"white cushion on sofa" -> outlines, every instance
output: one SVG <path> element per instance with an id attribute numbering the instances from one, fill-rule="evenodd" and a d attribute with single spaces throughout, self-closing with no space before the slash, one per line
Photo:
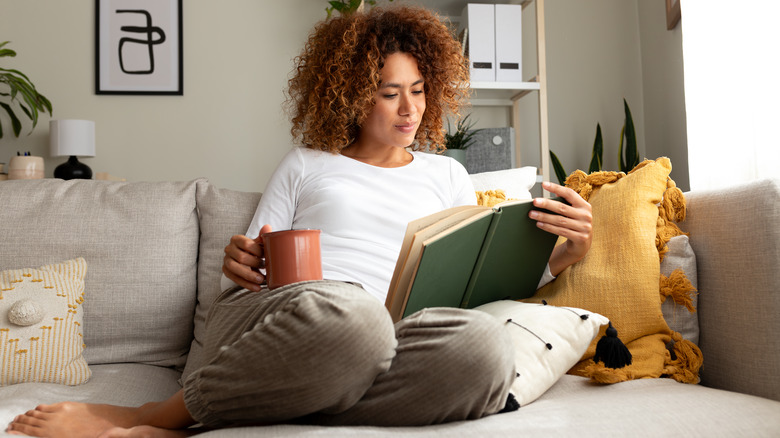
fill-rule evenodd
<path id="1" fill-rule="evenodd" d="M 499 189 L 503 189 L 506 193 L 508 199 L 531 199 L 532 197 L 530 190 L 536 182 L 536 174 L 537 170 L 535 167 L 527 166 L 526 167 L 479 173 L 470 175 L 475 191 L 483 191 Z"/>
<path id="2" fill-rule="evenodd" d="M 515 351 L 515 367 L 518 375 L 513 383 L 511 390 L 521 407 L 531 403 L 544 393 L 573 366 L 578 362 L 603 325 L 608 324 L 609 320 L 602 315 L 577 308 L 570 308 L 503 300 L 487 304 L 474 308 L 490 314 L 505 324 L 510 334 Z"/>

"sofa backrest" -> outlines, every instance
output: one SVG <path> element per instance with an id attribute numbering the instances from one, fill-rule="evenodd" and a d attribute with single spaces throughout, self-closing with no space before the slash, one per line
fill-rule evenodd
<path id="1" fill-rule="evenodd" d="M 780 400 L 780 373 L 777 368 L 780 361 L 780 317 L 780 213 L 780 179 L 764 179 L 722 189 L 686 193 L 688 212 L 686 220 L 681 223 L 685 231 L 690 233 L 690 241 L 697 258 L 699 286 L 698 309 L 701 334 L 699 344 L 704 357 L 701 373 L 702 385 Z"/>
<path id="2" fill-rule="evenodd" d="M 224 249 L 233 235 L 245 234 L 261 197 L 261 193 L 244 192 L 217 188 L 205 180 L 198 180 L 197 185 L 197 208 L 201 233 L 199 245 L 198 270 L 198 284 L 197 305 L 194 317 L 194 337 L 182 379 L 208 362 L 209 358 L 205 356 L 202 349 L 207 333 L 205 322 L 212 303 L 221 292 L 220 286 L 222 274 L 221 268 L 224 255 Z"/>
<path id="3" fill-rule="evenodd" d="M 180 182 L 129 183 L 86 180 L 8 180 L 0 184 L 0 270 L 30 268 L 80 257 L 86 258 L 87 272 L 85 281 L 84 324 L 85 356 L 90 364 L 126 362 L 137 362 L 183 368 L 191 341 L 196 300 L 199 227 L 196 209 L 196 181 Z"/>

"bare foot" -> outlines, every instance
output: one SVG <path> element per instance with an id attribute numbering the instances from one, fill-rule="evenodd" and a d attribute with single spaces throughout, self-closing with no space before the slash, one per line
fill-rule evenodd
<path id="1" fill-rule="evenodd" d="M 194 429 L 172 430 L 157 428 L 150 426 L 138 426 L 127 429 L 117 427 L 107 430 L 97 437 L 100 438 L 179 438 L 193 436 L 201 431 Z"/>
<path id="2" fill-rule="evenodd" d="M 69 402 L 50 405 L 41 405 L 36 408 L 16 417 L 7 428 L 7 432 L 14 435 L 23 435 L 39 437 L 61 438 L 94 438 L 104 431 L 113 427 L 131 427 L 137 424 L 139 412 L 137 408 Z"/>

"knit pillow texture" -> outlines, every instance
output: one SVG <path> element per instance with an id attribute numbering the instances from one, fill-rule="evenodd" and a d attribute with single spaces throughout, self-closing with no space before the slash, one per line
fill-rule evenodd
<path id="1" fill-rule="evenodd" d="M 569 373 L 588 377 L 600 383 L 614 383 L 631 379 L 667 376 L 686 383 L 696 383 L 702 360 L 701 352 L 696 345 L 671 330 L 665 320 L 661 308 L 661 289 L 664 285 L 660 272 L 660 261 L 668 251 L 667 243 L 673 236 L 684 234 L 674 223 L 684 219 L 685 203 L 682 193 L 669 177 L 672 168 L 670 159 L 663 157 L 653 161 L 647 159 L 627 174 L 615 172 L 597 172 L 587 175 L 581 171 L 576 171 L 566 179 L 566 186 L 575 190 L 593 206 L 593 239 L 591 247 L 585 258 L 564 270 L 555 280 L 542 288 L 531 298 L 524 301 L 585 309 L 603 315 L 609 319 L 632 354 L 633 362 L 626 367 L 614 369 L 593 361 L 597 340 L 593 341 L 579 362 L 570 369 Z M 685 288 L 691 287 L 678 275 L 681 284 L 670 287 Z"/>
<path id="2" fill-rule="evenodd" d="M 87 262 L 82 258 L 60 262 L 35 269 L 29 268 L 0 271 L 0 386 L 29 382 L 44 382 L 68 385 L 77 385 L 87 382 L 92 374 L 82 354 L 85 348 L 83 337 L 83 307 Z"/>
<path id="3" fill-rule="evenodd" d="M 549 305 L 533 304 L 503 300 L 486 304 L 475 308 L 493 316 L 503 323 L 511 339 L 514 349 L 515 367 L 517 374 L 510 391 L 521 407 L 531 403 L 543 394 L 565 374 L 571 367 L 577 363 L 602 327 L 609 323 L 606 317 L 582 309 L 557 307 Z"/>

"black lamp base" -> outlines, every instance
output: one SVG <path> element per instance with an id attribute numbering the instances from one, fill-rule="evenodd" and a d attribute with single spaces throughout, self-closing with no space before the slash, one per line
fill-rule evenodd
<path id="1" fill-rule="evenodd" d="M 54 177 L 65 180 L 76 179 L 92 179 L 92 171 L 86 164 L 79 162 L 76 156 L 70 156 L 68 161 L 56 167 L 54 171 Z"/>

